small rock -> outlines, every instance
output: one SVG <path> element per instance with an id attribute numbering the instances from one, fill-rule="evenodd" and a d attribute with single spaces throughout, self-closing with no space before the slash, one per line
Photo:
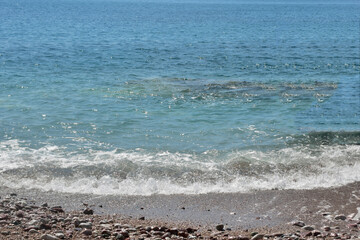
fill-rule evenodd
<path id="1" fill-rule="evenodd" d="M 29 232 L 29 233 L 34 234 L 34 233 L 38 233 L 38 231 L 34 229 L 30 229 Z"/>
<path id="2" fill-rule="evenodd" d="M 92 229 L 92 223 L 90 222 L 86 222 L 84 223 L 80 223 L 79 226 L 81 228 Z"/>
<path id="3" fill-rule="evenodd" d="M 337 220 L 346 220 L 346 216 L 344 215 L 336 215 L 334 219 Z"/>
<path id="4" fill-rule="evenodd" d="M 313 230 L 312 233 L 313 236 L 317 236 L 321 235 L 321 232 L 317 230 Z"/>
<path id="5" fill-rule="evenodd" d="M 303 227 L 305 226 L 305 223 L 301 221 L 295 221 L 291 224 L 294 226 Z"/>
<path id="6" fill-rule="evenodd" d="M 251 238 L 252 237 L 258 234 L 258 232 L 252 232 L 251 234 Z"/>
<path id="7" fill-rule="evenodd" d="M 216 230 L 220 231 L 224 231 L 224 225 L 222 224 L 220 224 L 216 226 Z"/>
<path id="8" fill-rule="evenodd" d="M 5 214 L 0 214 L 0 220 L 8 220 L 10 218 L 9 215 Z"/>
<path id="9" fill-rule="evenodd" d="M 107 230 L 103 230 L 101 233 L 102 237 L 106 237 L 104 238 L 111 236 L 111 232 Z"/>
<path id="10" fill-rule="evenodd" d="M 72 220 L 76 228 L 77 227 L 80 225 L 80 221 L 78 217 L 74 217 Z"/>
<path id="11" fill-rule="evenodd" d="M 34 219 L 30 221 L 26 224 L 30 226 L 33 225 L 39 225 L 40 223 L 38 220 Z"/>
<path id="12" fill-rule="evenodd" d="M 40 239 L 45 240 L 57 240 L 60 239 L 55 236 L 49 234 L 45 234 L 43 235 L 42 235 Z"/>
<path id="13" fill-rule="evenodd" d="M 125 238 L 122 234 L 118 234 L 115 238 L 117 240 L 124 240 Z"/>
<path id="14" fill-rule="evenodd" d="M 314 229 L 314 227 L 310 226 L 305 226 L 301 228 L 308 231 L 313 231 Z"/>
<path id="15" fill-rule="evenodd" d="M 258 240 L 263 239 L 264 235 L 262 234 L 258 234 L 254 235 L 251 239 L 252 240 Z"/>
<path id="16" fill-rule="evenodd" d="M 58 213 L 63 213 L 64 211 L 61 206 L 53 206 L 55 207 L 51 207 L 50 210 L 51 212 Z"/>
<path id="17" fill-rule="evenodd" d="M 56 234 L 54 235 L 60 239 L 64 239 L 65 237 L 66 236 L 62 233 L 55 233 Z"/>
<path id="18" fill-rule="evenodd" d="M 143 216 L 138 219 L 140 220 L 145 220 L 145 216 L 144 218 Z"/>
<path id="19" fill-rule="evenodd" d="M 178 233 L 178 229 L 176 228 L 172 228 L 168 231 L 173 235 L 177 235 Z"/>
<path id="20" fill-rule="evenodd" d="M 2 231 L 1 234 L 6 236 L 9 235 L 10 235 L 10 231 Z"/>
<path id="21" fill-rule="evenodd" d="M 126 238 L 130 237 L 129 236 L 129 233 L 126 231 L 124 230 L 119 233 L 124 236 Z"/>
<path id="22" fill-rule="evenodd" d="M 23 218 L 25 215 L 26 214 L 22 211 L 20 210 L 16 212 L 16 216 L 20 218 Z"/>
<path id="23" fill-rule="evenodd" d="M 168 237 L 170 238 L 171 237 L 171 233 L 169 232 L 167 232 L 162 235 L 162 239 L 164 239 Z"/>
<path id="24" fill-rule="evenodd" d="M 87 208 L 82 212 L 85 214 L 89 215 L 93 215 L 93 210 L 89 208 Z"/>
<path id="25" fill-rule="evenodd" d="M 42 223 L 41 223 L 39 227 L 40 229 L 51 230 L 52 227 L 48 224 Z"/>
<path id="26" fill-rule="evenodd" d="M 11 223 L 15 225 L 20 225 L 22 222 L 18 219 L 14 221 Z"/>
<path id="27" fill-rule="evenodd" d="M 243 236 L 240 235 L 238 238 L 238 240 L 251 240 L 247 237 Z"/>
<path id="28" fill-rule="evenodd" d="M 86 229 L 81 233 L 88 236 L 92 235 L 92 231 L 90 229 Z"/>
<path id="29" fill-rule="evenodd" d="M 325 231 L 330 231 L 331 229 L 332 228 L 328 226 L 324 226 L 323 229 Z"/>
<path id="30" fill-rule="evenodd" d="M 179 231 L 178 236 L 185 238 L 187 238 L 189 234 L 188 233 L 183 231 Z"/>
<path id="31" fill-rule="evenodd" d="M 112 229 L 112 225 L 110 224 L 100 224 L 101 227 L 105 229 Z"/>

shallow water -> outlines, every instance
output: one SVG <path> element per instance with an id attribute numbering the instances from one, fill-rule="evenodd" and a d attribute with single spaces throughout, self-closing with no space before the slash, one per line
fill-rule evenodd
<path id="1" fill-rule="evenodd" d="M 33 188 L 48 190 L 105 194 L 128 194 L 232 192 L 277 188 L 307 188 L 337 186 L 360 180 L 360 100 L 359 19 L 360 5 L 355 1 L 323 2 L 295 1 L 264 3 L 205 1 L 80 1 L 18 1 L 0 0 L 0 182 L 1 186 Z"/>

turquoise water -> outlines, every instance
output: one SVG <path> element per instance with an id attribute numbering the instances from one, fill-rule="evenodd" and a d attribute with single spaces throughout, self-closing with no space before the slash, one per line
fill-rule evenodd
<path id="1" fill-rule="evenodd" d="M 97 0 L 23 1 L 0 0 L 0 185 L 17 188 L 21 187 L 70 192 L 87 192 L 101 194 L 138 194 L 227 192 L 250 191 L 254 189 L 328 187 L 360 180 L 360 24 L 360 4 L 356 1 L 282 1 L 249 3 L 244 1 L 103 1 Z"/>

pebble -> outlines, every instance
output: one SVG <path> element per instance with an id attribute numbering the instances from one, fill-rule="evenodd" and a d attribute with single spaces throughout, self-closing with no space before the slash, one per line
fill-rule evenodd
<path id="1" fill-rule="evenodd" d="M 305 226 L 305 223 L 301 221 L 295 221 L 291 224 L 294 226 L 303 227 Z"/>
<path id="2" fill-rule="evenodd" d="M 262 234 L 258 234 L 254 235 L 251 239 L 252 240 L 259 240 L 264 238 L 264 235 Z"/>
<path id="3" fill-rule="evenodd" d="M 314 229 L 314 227 L 310 226 L 305 226 L 301 228 L 308 231 L 313 231 Z"/>
<path id="4" fill-rule="evenodd" d="M 81 228 L 92 229 L 92 223 L 90 222 L 86 222 L 84 223 L 80 223 L 79 226 Z"/>
<path id="5" fill-rule="evenodd" d="M 87 208 L 82 212 L 85 214 L 89 215 L 93 215 L 93 210 L 89 208 Z"/>
<path id="6" fill-rule="evenodd" d="M 331 229 L 332 228 L 328 226 L 324 226 L 323 229 L 325 231 L 330 231 Z"/>
<path id="7" fill-rule="evenodd" d="M 54 234 L 57 238 L 62 239 L 66 238 L 64 237 L 66 236 L 62 233 L 56 233 Z"/>
<path id="8" fill-rule="evenodd" d="M 100 239 L 107 238 L 120 240 L 145 239 L 151 240 L 160 239 L 168 240 L 175 239 L 227 239 L 238 240 L 287 239 L 291 240 L 300 239 L 325 239 L 329 240 L 340 239 L 359 239 L 359 228 L 360 221 L 348 217 L 343 221 L 335 222 L 338 226 L 334 226 L 333 217 L 324 216 L 325 220 L 329 226 L 322 227 L 323 232 L 315 230 L 313 226 L 306 226 L 304 222 L 300 221 L 291 222 L 294 226 L 303 227 L 296 232 L 288 233 L 284 232 L 264 235 L 257 232 L 252 232 L 250 237 L 245 235 L 235 236 L 236 231 L 224 231 L 224 224 L 215 225 L 216 231 L 212 229 L 208 232 L 202 232 L 193 227 L 181 228 L 170 228 L 163 226 L 148 226 L 124 224 L 124 219 L 115 217 L 116 215 L 109 217 L 93 215 L 84 211 L 70 212 L 65 214 L 61 206 L 57 206 L 50 208 L 46 207 L 40 208 L 34 205 L 27 204 L 26 201 L 12 197 L 5 201 L 0 202 L 1 229 L 0 233 L 4 239 L 14 239 L 15 235 L 19 235 L 26 239 L 40 239 L 39 235 L 42 234 L 41 239 L 45 240 L 64 239 Z M 144 223 L 147 221 L 137 221 L 137 224 Z M 243 231 L 250 234 L 248 230 Z M 91 208 L 86 208 L 91 212 Z M 346 215 L 338 215 L 335 217 L 342 216 Z M 62 212 L 57 210 L 61 208 Z"/>
<path id="9" fill-rule="evenodd" d="M 218 224 L 220 225 L 216 225 L 216 230 L 220 231 L 224 231 L 224 225 L 222 224 Z"/>
<path id="10" fill-rule="evenodd" d="M 34 233 L 38 233 L 38 231 L 34 229 L 30 229 L 29 232 L 29 233 L 34 234 Z"/>
<path id="11" fill-rule="evenodd" d="M 87 235 L 87 236 L 92 235 L 92 231 L 89 229 L 85 229 L 82 233 L 82 234 Z"/>
<path id="12" fill-rule="evenodd" d="M 241 234 L 238 238 L 238 240 L 251 240 L 247 237 L 245 236 L 241 236 Z"/>
<path id="13" fill-rule="evenodd" d="M 337 220 L 346 220 L 346 216 L 344 215 L 336 215 L 334 219 Z"/>
<path id="14" fill-rule="evenodd" d="M 118 234 L 115 238 L 117 240 L 124 240 L 125 238 L 122 234 Z"/>
<path id="15" fill-rule="evenodd" d="M 0 214 L 0 220 L 8 220 L 10 218 L 9 215 L 5 214 Z"/>
<path id="16" fill-rule="evenodd" d="M 9 235 L 10 235 L 10 231 L 2 231 L 1 234 L 6 236 Z"/>
<path id="17" fill-rule="evenodd" d="M 358 226 L 358 224 L 354 223 L 356 224 L 349 224 L 348 226 L 351 228 L 357 228 Z"/>
<path id="18" fill-rule="evenodd" d="M 22 211 L 20 210 L 16 212 L 16 216 L 20 218 L 23 218 L 25 215 L 26 214 Z"/>
<path id="19" fill-rule="evenodd" d="M 55 236 L 49 234 L 45 234 L 43 235 L 42 235 L 40 239 L 45 240 L 57 240 L 60 239 Z"/>

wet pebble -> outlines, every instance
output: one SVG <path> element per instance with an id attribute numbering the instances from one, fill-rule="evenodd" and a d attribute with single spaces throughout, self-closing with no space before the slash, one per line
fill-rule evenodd
<path id="1" fill-rule="evenodd" d="M 314 227 L 308 225 L 301 228 L 308 231 L 313 231 L 314 229 Z"/>
<path id="2" fill-rule="evenodd" d="M 337 220 L 346 220 L 346 216 L 344 215 L 336 215 L 334 219 Z"/>
<path id="3" fill-rule="evenodd" d="M 305 223 L 301 221 L 295 221 L 291 224 L 294 226 L 303 227 L 305 226 Z"/>
<path id="4" fill-rule="evenodd" d="M 224 225 L 222 224 L 218 224 L 220 225 L 216 225 L 215 229 L 216 227 L 216 230 L 220 231 L 224 231 Z"/>

